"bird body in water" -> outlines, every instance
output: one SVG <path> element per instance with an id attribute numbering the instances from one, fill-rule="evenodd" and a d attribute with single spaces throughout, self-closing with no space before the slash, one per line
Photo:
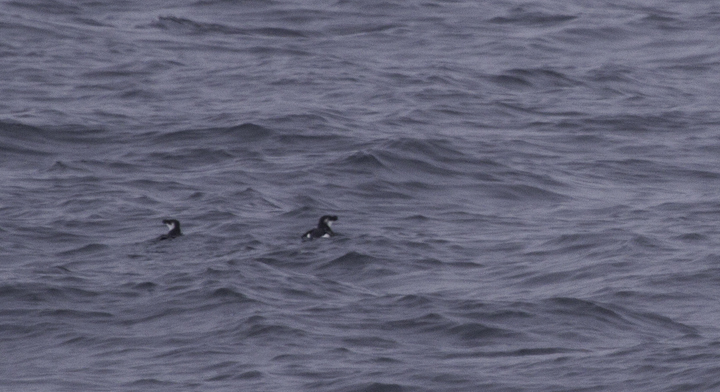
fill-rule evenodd
<path id="1" fill-rule="evenodd" d="M 178 220 L 172 219 L 167 219 L 162 221 L 168 228 L 169 232 L 166 234 L 159 237 L 160 241 L 161 240 L 171 239 L 182 235 L 180 228 L 180 224 Z"/>
<path id="2" fill-rule="evenodd" d="M 303 235 L 302 238 L 310 240 L 318 238 L 328 238 L 336 234 L 331 230 L 331 226 L 333 222 L 338 220 L 338 216 L 327 215 L 323 215 L 320 219 L 317 227 L 310 230 Z"/>

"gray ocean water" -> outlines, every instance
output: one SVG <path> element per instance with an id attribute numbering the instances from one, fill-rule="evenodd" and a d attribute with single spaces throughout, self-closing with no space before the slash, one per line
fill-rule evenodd
<path id="1" fill-rule="evenodd" d="M 720 5 L 710 1 L 535 1 L 215 0 L 139 1 L 0 0 L 0 391 L 720 391 L 720 77 Z M 300 238 L 324 214 L 338 215 L 335 238 L 303 242 Z M 168 241 L 157 241 L 168 218 L 180 219 L 184 236 Z"/>

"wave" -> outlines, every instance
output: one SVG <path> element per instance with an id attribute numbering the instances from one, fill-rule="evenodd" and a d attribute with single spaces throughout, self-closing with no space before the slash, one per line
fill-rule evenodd
<path id="1" fill-rule="evenodd" d="M 529 87 L 546 89 L 551 88 L 565 88 L 576 87 L 582 84 L 581 82 L 560 71 L 548 68 L 525 68 L 521 69 L 511 69 L 504 72 L 502 74 L 491 77 L 490 80 L 501 86 L 510 88 L 515 87 Z"/>
<path id="2" fill-rule="evenodd" d="M 19 283 L 8 283 L 0 285 L 0 297 L 9 302 L 16 301 L 28 303 L 54 303 L 59 300 L 82 300 L 96 297 L 101 294 L 97 291 L 79 288 L 79 287 L 42 283 Z"/>
<path id="3" fill-rule="evenodd" d="M 320 276 L 344 280 L 350 278 L 356 279 L 361 277 L 367 279 L 385 277 L 397 273 L 394 269 L 388 266 L 389 260 L 382 259 L 354 251 L 352 251 L 329 261 L 318 264 L 315 269 Z"/>
<path id="4" fill-rule="evenodd" d="M 334 164 L 349 170 L 372 171 L 381 169 L 389 173 L 401 173 L 405 179 L 411 176 L 419 175 L 420 176 L 431 175 L 450 176 L 465 173 L 465 169 L 479 170 L 485 167 L 497 167 L 495 163 L 486 159 L 472 158 L 447 140 L 439 139 L 414 139 L 405 137 L 377 143 L 370 149 L 363 151 L 356 151 Z"/>
<path id="5" fill-rule="evenodd" d="M 90 244 L 86 245 L 73 249 L 60 252 L 56 255 L 63 257 L 72 256 L 79 256 L 98 253 L 99 252 L 107 251 L 110 247 L 108 245 L 95 243 L 96 244 Z"/>
<path id="6" fill-rule="evenodd" d="M 307 36 L 307 32 L 281 27 L 239 28 L 222 24 L 214 23 L 198 22 L 191 19 L 173 16 L 161 16 L 155 21 L 148 26 L 153 28 L 172 31 L 203 35 L 210 34 L 235 35 L 253 35 L 271 37 L 298 38 L 303 38 Z"/>
<path id="7" fill-rule="evenodd" d="M 78 155 L 78 145 L 89 147 L 100 147 L 117 141 L 116 136 L 104 130 L 79 126 L 45 127 L 32 126 L 14 122 L 0 121 L 0 159 L 11 165 L 17 164 L 18 160 L 25 165 L 34 163 L 37 168 L 37 160 L 50 166 L 58 162 L 58 160 L 52 161 L 56 157 L 66 154 Z M 71 165 L 67 161 L 61 165 Z"/>
<path id="8" fill-rule="evenodd" d="M 415 390 L 415 387 L 404 386 L 403 384 L 389 383 L 373 382 L 371 383 L 363 383 L 359 385 L 348 385 L 345 389 L 350 392 L 402 392 L 406 391 Z"/>
<path id="9" fill-rule="evenodd" d="M 224 145 L 227 143 L 249 143 L 263 141 L 277 135 L 277 132 L 269 128 L 259 125 L 251 123 L 245 123 L 229 127 L 197 129 L 190 129 L 141 135 L 138 141 L 147 142 L 152 144 L 173 145 L 185 146 L 189 141 L 196 145 L 196 143 L 205 141 L 214 145 Z"/>
<path id="10" fill-rule="evenodd" d="M 631 310 L 615 305 L 606 305 L 587 300 L 565 297 L 550 298 L 545 302 L 548 306 L 545 310 L 551 315 L 569 320 L 576 326 L 575 331 L 579 336 L 585 334 L 588 338 L 599 339 L 598 334 L 609 336 L 620 334 L 625 335 L 649 335 L 671 337 L 681 336 L 700 337 L 699 331 L 695 328 L 675 321 L 669 318 L 655 313 Z"/>
<path id="11" fill-rule="evenodd" d="M 38 0 L 40 1 L 28 2 L 10 1 L 7 5 L 21 8 L 25 8 L 42 13 L 46 13 L 56 15 L 75 15 L 80 14 L 83 9 L 81 6 L 67 3 L 66 2 L 49 0 Z"/>
<path id="12" fill-rule="evenodd" d="M 540 6 L 530 5 L 522 5 L 510 9 L 506 16 L 497 16 L 489 19 L 489 22 L 499 24 L 537 25 L 560 25 L 578 18 L 577 15 L 559 13 L 555 13 L 545 9 Z"/>

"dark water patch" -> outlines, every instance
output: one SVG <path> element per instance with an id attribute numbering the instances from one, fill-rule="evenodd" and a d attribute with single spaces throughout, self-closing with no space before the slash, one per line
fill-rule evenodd
<path id="1" fill-rule="evenodd" d="M 640 114 L 626 113 L 603 115 L 598 115 L 587 118 L 583 121 L 586 127 L 597 127 L 611 131 L 617 134 L 634 134 L 639 133 L 658 136 L 663 133 L 673 133 L 679 129 L 683 129 L 687 131 L 691 131 L 693 127 L 687 114 L 679 111 L 668 110 L 649 114 Z"/>
<path id="2" fill-rule="evenodd" d="M 464 177 L 470 175 L 489 182 L 497 179 L 484 170 L 498 170 L 492 161 L 471 159 L 462 152 L 445 143 L 438 143 L 427 141 L 400 139 L 369 150 L 356 151 L 345 157 L 332 163 L 331 168 L 357 174 L 366 174 L 375 176 L 379 180 L 360 185 L 354 189 L 384 195 L 402 197 L 426 190 L 443 191 L 453 184 L 466 181 Z"/>
<path id="3" fill-rule="evenodd" d="M 504 201 L 540 203 L 556 203 L 568 200 L 571 197 L 553 191 L 534 186 L 523 184 L 508 185 L 502 184 L 491 184 L 485 187 L 490 196 L 496 199 Z"/>
<path id="4" fill-rule="evenodd" d="M 607 83 L 616 82 L 631 85 L 638 81 L 634 75 L 634 69 L 620 64 L 604 64 L 589 70 L 586 75 L 586 79 L 594 82 Z"/>
<path id="5" fill-rule="evenodd" d="M 128 283 L 123 286 L 125 286 L 135 291 L 144 292 L 152 292 L 158 289 L 158 284 L 154 282 L 146 281 L 148 282 L 134 283 Z"/>
<path id="6" fill-rule="evenodd" d="M 269 9 L 275 6 L 279 5 L 279 2 L 274 0 L 243 0 L 243 6 L 248 7 L 252 9 L 259 10 Z M 197 0 L 192 3 L 193 6 L 214 6 L 235 5 L 237 4 L 237 0 Z M 278 11 L 282 9 L 279 8 Z"/>
<path id="7" fill-rule="evenodd" d="M 520 337 L 522 335 L 510 330 L 494 327 L 479 323 L 464 323 L 452 327 L 447 330 L 447 333 L 458 337 L 464 341 L 472 341 L 481 344 L 486 343 L 497 343 L 498 339 L 508 339 Z"/>
<path id="8" fill-rule="evenodd" d="M 401 30 L 404 26 L 403 24 L 391 23 L 371 23 L 361 24 L 363 25 L 349 24 L 341 26 L 336 25 L 325 29 L 325 32 L 330 35 L 337 36 L 354 36 L 370 34 L 375 34 L 391 32 L 397 30 Z"/>
<path id="9" fill-rule="evenodd" d="M 261 379 L 265 377 L 264 373 L 260 371 L 246 371 L 241 373 L 224 374 L 215 376 L 208 379 L 208 381 L 237 381 L 250 380 Z"/>
<path id="10" fill-rule="evenodd" d="M 343 343 L 347 344 L 352 348 L 360 347 L 367 348 L 378 348 L 391 349 L 399 346 L 396 341 L 375 336 L 361 336 L 359 337 L 349 337 L 342 339 Z"/>
<path id="11" fill-rule="evenodd" d="M 374 200 L 403 200 L 407 201 L 413 199 L 413 196 L 406 191 L 403 187 L 398 187 L 395 183 L 383 181 L 384 182 L 373 181 L 359 184 L 352 189 L 353 194 L 364 199 Z"/>
<path id="12" fill-rule="evenodd" d="M 327 160 L 341 154 L 345 151 L 351 150 L 353 146 L 362 146 L 362 145 L 342 135 L 334 133 L 330 134 L 321 130 L 318 131 L 310 130 L 304 131 L 283 131 L 277 138 L 279 145 L 274 148 L 269 148 L 266 150 L 268 154 L 274 157 L 281 156 L 289 152 L 293 154 L 299 154 L 307 156 L 308 160 L 317 164 L 328 164 Z M 308 126 L 301 125 L 302 129 Z"/>
<path id="13" fill-rule="evenodd" d="M 297 113 L 283 114 L 277 113 L 272 117 L 267 120 L 268 123 L 276 125 L 279 128 L 287 130 L 301 130 L 303 124 L 308 129 L 316 129 L 326 127 L 329 123 L 328 115 L 325 113 L 316 113 Z"/>
<path id="14" fill-rule="evenodd" d="M 34 48 L 38 45 L 38 40 L 46 40 L 46 42 L 55 42 L 59 39 L 71 39 L 76 37 L 64 29 L 59 29 L 57 25 L 45 23 L 28 19 L 22 20 L 18 18 L 14 18 L 11 20 L 0 21 L 0 25 L 3 29 L 4 35 L 7 39 L 0 43 L 0 47 L 9 48 L 9 58 L 24 57 L 38 59 L 42 59 L 45 53 L 40 50 L 28 50 L 28 48 Z M 9 66 L 7 70 L 16 72 L 15 76 L 24 76 L 33 81 L 50 81 L 46 72 L 42 69 L 30 64 L 19 64 Z"/>
<path id="15" fill-rule="evenodd" d="M 222 24 L 215 23 L 199 22 L 191 19 L 173 16 L 162 16 L 150 24 L 149 27 L 169 31 L 197 35 L 239 35 L 290 38 L 302 38 L 306 37 L 306 33 L 302 31 L 281 27 L 239 28 Z"/>
<path id="16" fill-rule="evenodd" d="M 504 350 L 474 350 L 466 352 L 462 352 L 447 354 L 444 356 L 449 359 L 468 358 L 491 358 L 514 357 L 541 357 L 550 356 L 555 357 L 568 355 L 585 354 L 592 352 L 593 350 L 556 347 L 540 347 L 536 348 L 531 348 Z"/>
<path id="17" fill-rule="evenodd" d="M 229 163 L 235 158 L 234 154 L 222 148 L 176 148 L 171 151 L 150 153 L 146 155 L 146 159 L 150 160 L 157 166 L 169 169 L 176 169 L 180 166 L 195 170 L 204 166 L 212 166 L 224 163 Z"/>
<path id="18" fill-rule="evenodd" d="M 379 160 L 385 168 L 389 169 L 396 176 L 401 176 L 407 178 L 416 178 L 420 176 L 442 176 L 446 178 L 460 175 L 462 172 L 455 169 L 450 165 L 443 165 L 423 159 L 418 159 L 405 156 L 405 157 L 388 152 L 383 152 L 376 154 Z M 409 181 L 408 184 L 420 184 L 425 186 L 429 186 L 418 181 Z"/>
<path id="19" fill-rule="evenodd" d="M 307 354 L 283 354 L 275 356 L 271 359 L 274 361 L 285 361 L 290 362 L 298 360 L 302 360 L 306 359 L 309 355 Z M 345 349 L 342 350 L 349 353 L 349 350 Z"/>
<path id="20" fill-rule="evenodd" d="M 490 80 L 496 84 L 502 87 L 510 89 L 527 88 L 533 87 L 529 81 L 522 77 L 511 75 L 503 74 L 491 77 Z"/>
<path id="21" fill-rule="evenodd" d="M 638 28 L 647 29 L 657 29 L 664 32 L 681 32 L 687 28 L 687 22 L 681 19 L 673 17 L 673 13 L 666 13 L 658 12 L 658 10 L 649 11 L 649 12 L 635 23 L 638 25 Z"/>
<path id="22" fill-rule="evenodd" d="M 683 168 L 682 167 L 675 170 L 670 174 L 675 174 L 679 178 L 689 178 L 696 179 L 702 181 L 702 180 L 717 181 L 720 177 L 720 171 L 705 170 L 701 169 L 697 169 Z"/>
<path id="23" fill-rule="evenodd" d="M 668 287 L 668 292 L 678 297 L 689 296 L 693 296 L 692 291 L 686 292 L 677 289 L 677 285 L 681 284 L 685 291 L 697 285 L 710 284 L 718 284 L 720 281 L 720 269 L 717 265 L 719 257 L 715 254 L 711 254 L 692 261 L 685 259 L 681 259 L 679 263 L 686 264 L 690 263 L 682 272 L 668 273 L 661 273 L 647 276 L 646 279 L 653 287 Z"/>
<path id="24" fill-rule="evenodd" d="M 694 328 L 675 321 L 667 317 L 653 313 L 632 311 L 615 306 L 609 307 L 590 301 L 573 298 L 554 298 L 547 301 L 553 306 L 548 311 L 561 317 L 573 317 L 580 327 L 576 332 L 606 335 L 613 335 L 622 334 L 626 335 L 673 336 L 681 335 L 688 336 L 699 336 L 698 331 Z M 592 320 L 592 324 L 585 324 L 587 320 Z"/>
<path id="25" fill-rule="evenodd" d="M 537 87 L 550 88 L 572 87 L 576 86 L 580 83 L 567 75 L 556 70 L 545 68 L 528 68 L 526 69 L 514 69 L 507 71 L 508 74 L 528 80 L 533 85 Z"/>
<path id="26" fill-rule="evenodd" d="M 610 240 L 620 241 L 619 235 L 622 233 L 613 232 L 605 233 L 589 233 L 562 234 L 538 246 L 541 250 L 530 253 L 535 254 L 541 253 L 544 254 L 556 254 L 556 255 L 581 252 L 586 253 L 590 250 L 609 245 Z"/>
<path id="27" fill-rule="evenodd" d="M 69 125 L 40 127 L 25 125 L 20 123 L 6 122 L 0 121 L 0 140 L 6 139 L 17 143 L 21 143 L 24 147 L 39 146 L 51 148 L 53 153 L 63 151 L 68 145 L 72 148 L 76 148 L 77 144 L 100 145 L 116 140 L 117 136 L 103 129 L 89 128 L 81 125 L 75 126 Z"/>
<path id="28" fill-rule="evenodd" d="M 232 138 L 246 142 L 256 141 L 266 139 L 273 136 L 275 132 L 268 128 L 258 125 L 249 123 L 239 125 L 223 129 L 223 132 Z"/>
<path id="29" fill-rule="evenodd" d="M 596 173 L 611 176 L 618 182 L 633 184 L 640 182 L 647 184 L 666 184 L 673 180 L 664 173 L 677 172 L 677 167 L 661 161 L 657 159 L 627 158 L 628 159 L 604 160 L 596 161 L 592 165 Z"/>
<path id="30" fill-rule="evenodd" d="M 104 23 L 99 20 L 91 18 L 85 17 L 76 17 L 71 20 L 77 24 L 82 26 L 86 26 L 94 28 L 111 28 L 114 26 L 111 24 Z"/>
<path id="31" fill-rule="evenodd" d="M 469 270 L 475 269 L 482 268 L 486 267 L 486 265 L 480 263 L 474 262 L 462 261 L 458 261 L 460 262 L 447 262 L 443 263 L 453 268 Z"/>
<path id="32" fill-rule="evenodd" d="M 588 316 L 595 318 L 599 321 L 606 321 L 612 323 L 625 320 L 616 312 L 593 302 L 574 298 L 569 298 L 555 298 L 548 300 L 551 304 L 559 306 L 554 311 L 560 314 L 570 314 Z"/>
<path id="33" fill-rule="evenodd" d="M 307 32 L 303 32 L 296 30 L 286 28 L 274 27 L 263 27 L 265 28 L 252 29 L 249 33 L 263 36 L 274 37 L 297 38 L 303 38 L 307 36 Z"/>
<path id="34" fill-rule="evenodd" d="M 308 335 L 307 331 L 285 325 L 277 324 L 254 324 L 249 327 L 245 333 L 248 338 L 277 339 L 294 339 L 303 338 Z"/>
<path id="35" fill-rule="evenodd" d="M 22 337 L 35 337 L 47 334 L 49 325 L 44 323 L 38 323 L 30 324 L 26 322 L 18 323 L 8 320 L 0 323 L 0 342 L 4 342 Z M 0 311 L 0 315 L 4 317 L 21 316 L 26 315 L 31 312 L 25 310 L 17 312 Z"/>
<path id="36" fill-rule="evenodd" d="M 72 273 L 72 271 L 69 267 L 60 265 L 58 266 L 56 266 L 52 267 L 51 272 L 53 273 L 57 273 L 65 275 L 65 274 Z"/>
<path id="37" fill-rule="evenodd" d="M 112 313 L 95 311 L 84 311 L 72 309 L 57 309 L 53 310 L 40 311 L 38 314 L 40 316 L 48 316 L 59 320 L 62 319 L 78 319 L 82 320 L 101 319 L 108 319 L 116 317 Z"/>
<path id="38" fill-rule="evenodd" d="M 205 275 L 211 277 L 214 279 L 220 279 L 228 275 L 229 271 L 225 270 L 223 270 L 211 267 L 208 267 L 204 272 Z M 213 279 L 213 284 L 215 281 Z"/>
<path id="39" fill-rule="evenodd" d="M 142 378 L 129 382 L 123 385 L 128 387 L 139 388 L 152 388 L 169 387 L 173 386 L 178 387 L 177 383 L 170 381 L 164 381 L 159 379 L 151 378 Z"/>
<path id="40" fill-rule="evenodd" d="M 635 234 L 627 241 L 627 244 L 631 249 L 636 250 L 658 251 L 665 250 L 670 250 L 663 241 L 652 237 L 643 235 Z"/>
<path id="41" fill-rule="evenodd" d="M 403 385 L 391 383 L 392 384 L 375 382 L 373 383 L 364 383 L 360 385 L 356 386 L 348 386 L 348 391 L 353 392 L 402 392 L 412 390 L 410 389 L 406 389 Z"/>
<path id="42" fill-rule="evenodd" d="M 700 220 L 700 218 L 706 218 L 713 221 L 720 216 L 720 202 L 708 200 L 709 201 L 697 201 L 689 202 L 683 201 L 663 202 L 652 207 L 653 210 L 656 210 L 664 214 L 678 214 L 682 216 L 687 216 L 692 217 L 693 220 Z"/>
<path id="43" fill-rule="evenodd" d="M 423 378 L 427 378 L 431 382 L 440 383 L 446 385 L 452 385 L 460 387 L 462 385 L 467 384 L 471 381 L 470 378 L 460 375 L 452 373 L 432 373 L 423 375 Z"/>
<path id="44" fill-rule="evenodd" d="M 35 303 L 52 302 L 60 300 L 76 299 L 86 299 L 98 296 L 100 292 L 74 287 L 69 287 L 39 283 L 13 283 L 11 284 L 5 284 L 0 286 L 0 297 L 4 297 L 8 301 L 19 301 Z"/>
<path id="45" fill-rule="evenodd" d="M 120 183 L 120 185 L 128 187 L 130 189 L 135 189 L 142 190 L 146 192 L 151 191 L 167 192 L 170 194 L 174 194 L 183 193 L 192 194 L 187 185 L 173 179 L 151 179 L 148 178 L 144 179 L 132 179 Z"/>
<path id="46" fill-rule="evenodd" d="M 0 122 L 0 149 L 2 160 L 10 164 L 14 163 L 18 160 L 35 160 L 40 158 L 54 156 L 57 152 L 53 147 L 51 140 L 58 140 L 51 137 L 51 132 L 41 128 L 29 126 L 18 123 Z"/>
<path id="47" fill-rule="evenodd" d="M 148 89 L 139 88 L 125 89 L 116 96 L 122 100 L 145 100 L 149 101 L 161 99 L 163 98 L 162 94 Z"/>
<path id="48" fill-rule="evenodd" d="M 395 299 L 397 305 L 403 307 L 424 307 L 429 305 L 433 303 L 433 301 L 425 296 L 417 295 L 404 295 Z"/>
<path id="49" fill-rule="evenodd" d="M 460 317 L 472 320 L 484 321 L 486 322 L 491 321 L 495 322 L 500 321 L 510 324 L 512 324 L 524 319 L 530 319 L 535 316 L 535 313 L 523 307 L 522 304 L 503 305 L 499 306 L 495 304 L 488 304 L 472 300 L 466 300 L 464 301 L 457 301 L 450 304 L 453 313 L 456 317 Z"/>
<path id="50" fill-rule="evenodd" d="M 60 252 L 56 255 L 65 257 L 68 256 L 78 256 L 92 254 L 105 251 L 111 248 L 107 245 L 103 244 L 99 244 L 90 244 L 82 246 L 76 249 L 73 249 Z"/>
<path id="51" fill-rule="evenodd" d="M 10 6 L 21 8 L 26 8 L 41 14 L 58 15 L 76 15 L 82 13 L 82 7 L 77 5 L 67 4 L 65 2 L 53 0 L 38 0 L 40 1 L 26 2 L 20 2 L 12 1 L 6 4 Z"/>
<path id="52" fill-rule="evenodd" d="M 441 315 L 433 312 L 431 312 L 419 316 L 400 319 L 385 322 L 380 326 L 382 329 L 395 331 L 404 330 L 411 330 L 416 332 L 431 333 L 445 331 L 452 327 L 452 323 Z"/>
<path id="53" fill-rule="evenodd" d="M 691 326 L 677 322 L 668 317 L 650 312 L 632 312 L 630 316 L 631 320 L 645 326 L 656 330 L 661 333 L 674 332 L 682 335 L 686 338 L 700 338 L 701 335 L 697 329 Z"/>
<path id="54" fill-rule="evenodd" d="M 62 161 L 56 161 L 52 165 L 46 169 L 46 172 L 69 173 L 74 173 L 83 172 L 88 173 L 89 171 L 79 165 L 70 164 L 70 163 Z"/>
<path id="55" fill-rule="evenodd" d="M 550 88 L 564 88 L 575 87 L 581 83 L 560 72 L 555 70 L 542 68 L 529 68 L 527 69 L 513 69 L 506 71 L 502 74 L 491 77 L 490 80 L 503 87 L 510 88 L 531 88 L 529 87 L 549 89 Z"/>
<path id="56" fill-rule="evenodd" d="M 424 215 L 420 214 L 416 214 L 409 216 L 403 217 L 400 219 L 407 222 L 426 223 L 432 221 L 432 219 Z"/>
<path id="57" fill-rule="evenodd" d="M 404 138 L 401 138 L 389 141 L 385 144 L 384 149 L 410 154 L 416 157 L 420 157 L 437 161 L 451 163 L 455 164 L 460 163 L 476 163 L 476 159 L 472 158 L 455 146 L 450 140 L 444 139 L 426 139 Z"/>
<path id="58" fill-rule="evenodd" d="M 499 16 L 489 19 L 490 23 L 502 24 L 548 26 L 563 24 L 563 23 L 574 20 L 578 16 L 565 14 L 558 14 L 550 13 L 544 10 L 535 10 L 530 8 L 540 8 L 529 5 L 522 5 L 511 9 L 509 13 L 505 16 Z"/>
<path id="59" fill-rule="evenodd" d="M 413 266 L 424 269 L 435 269 L 440 267 L 446 264 L 439 259 L 435 258 L 422 258 L 414 261 Z M 467 266 L 465 262 L 459 262 L 457 263 L 451 262 L 446 265 L 458 267 L 462 267 Z M 420 246 L 415 246 L 412 248 L 423 248 Z M 426 248 L 431 249 L 429 246 Z"/>
<path id="60" fill-rule="evenodd" d="M 311 299 L 321 300 L 325 297 L 316 292 L 309 290 L 305 288 L 294 288 L 284 287 L 280 289 L 280 290 L 285 297 L 291 299 Z"/>
<path id="61" fill-rule="evenodd" d="M 111 83 L 115 80 L 122 81 L 128 81 L 135 77 L 148 76 L 182 67 L 185 64 L 175 61 L 132 61 L 118 64 L 85 72 L 82 76 L 86 78 L 86 83 L 78 88 L 83 89 L 87 89 L 116 90 Z M 159 95 L 155 95 L 151 91 L 140 88 L 133 89 L 129 86 L 137 86 L 133 82 L 125 85 L 115 93 L 120 97 L 125 98 L 159 98 Z M 91 81 L 96 81 L 100 84 L 90 84 Z"/>
<path id="62" fill-rule="evenodd" d="M 321 264 L 315 269 L 324 276 L 366 278 L 391 275 L 395 273 L 388 265 L 391 261 L 378 258 L 357 252 L 351 251 L 339 257 L 327 262 Z"/>
<path id="63" fill-rule="evenodd" d="M 564 282 L 573 281 L 578 274 L 577 270 L 572 270 L 568 271 L 555 271 L 549 272 L 535 273 L 531 276 L 522 280 L 522 285 L 526 287 L 539 286 L 558 284 Z"/>
<path id="64" fill-rule="evenodd" d="M 48 227 L 36 226 L 34 227 L 20 227 L 16 228 L 17 232 L 31 237 L 35 240 L 42 241 L 47 241 L 48 243 L 61 244 L 65 247 L 67 244 L 84 243 L 88 241 L 88 237 L 84 235 L 72 233 L 60 230 L 56 226 Z"/>
<path id="65" fill-rule="evenodd" d="M 258 45 L 244 49 L 247 53 L 258 56 L 272 56 L 294 58 L 298 57 L 311 56 L 313 53 L 288 47 Z M 294 85 L 306 86 L 309 85 L 317 86 L 318 84 L 313 79 L 304 79 L 292 78 L 286 77 L 288 78 L 274 79 L 268 82 L 269 85 L 290 88 Z"/>
<path id="66" fill-rule="evenodd" d="M 607 26 L 603 27 L 573 27 L 565 28 L 558 36 L 558 41 L 580 47 L 591 39 L 595 39 L 598 44 L 606 44 L 609 42 L 621 42 L 629 39 L 633 37 L 629 29 L 616 26 Z"/>
<path id="67" fill-rule="evenodd" d="M 186 148 L 190 144 L 194 146 L 202 145 L 215 146 L 221 145 L 227 147 L 231 146 L 244 147 L 244 149 L 249 149 L 246 143 L 251 143 L 263 141 L 276 135 L 276 132 L 268 128 L 258 125 L 250 123 L 245 123 L 236 126 L 221 128 L 191 129 L 149 134 L 140 138 L 139 143 L 148 143 L 151 145 L 159 145 L 172 146 Z"/>
<path id="68" fill-rule="evenodd" d="M 695 232 L 697 233 L 687 233 L 679 235 L 675 237 L 674 238 L 681 241 L 690 243 L 697 242 L 706 242 L 709 238 L 705 235 Z"/>
<path id="69" fill-rule="evenodd" d="M 73 336 L 68 339 L 61 342 L 60 345 L 66 345 L 80 347 L 96 346 L 105 343 L 105 339 L 96 337 L 88 336 Z M 72 334 L 67 333 L 69 334 L 64 334 L 63 339 L 67 335 L 76 335 Z"/>
<path id="70" fill-rule="evenodd" d="M 385 165 L 373 154 L 368 152 L 358 151 L 351 154 L 336 164 L 340 166 L 344 167 L 348 170 L 355 173 L 371 173 L 377 170 L 385 168 Z"/>
<path id="71" fill-rule="evenodd" d="M 24 159 L 31 159 L 29 158 L 37 159 L 37 157 L 49 157 L 53 155 L 52 153 L 48 152 L 16 145 L 12 144 L 13 143 L 3 141 L 0 145 L 0 151 L 5 158 L 4 161 L 10 164 L 14 162 L 19 158 L 16 157 L 21 157 Z"/>
<path id="72" fill-rule="evenodd" d="M 161 16 L 155 21 L 150 23 L 149 27 L 158 29 L 191 34 L 223 34 L 238 35 L 243 34 L 247 35 L 247 31 L 220 24 L 197 22 L 191 19 L 173 16 Z"/>
<path id="73" fill-rule="evenodd" d="M 223 287 L 218 289 L 214 290 L 211 295 L 212 298 L 218 298 L 226 300 L 231 300 L 234 302 L 244 302 L 251 301 L 245 295 L 237 291 L 230 288 Z"/>
<path id="74" fill-rule="evenodd" d="M 235 193 L 233 195 L 235 202 L 242 206 L 241 209 L 251 209 L 264 211 L 271 210 L 280 210 L 280 205 L 271 200 L 264 194 L 252 188 L 247 188 L 243 190 Z"/>

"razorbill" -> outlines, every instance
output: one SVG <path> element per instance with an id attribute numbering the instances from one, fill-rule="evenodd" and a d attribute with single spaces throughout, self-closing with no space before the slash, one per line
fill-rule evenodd
<path id="1" fill-rule="evenodd" d="M 334 235 L 334 232 L 330 229 L 333 222 L 338 220 L 337 216 L 328 215 L 324 215 L 319 219 L 318 226 L 310 230 L 303 235 L 302 238 L 311 240 L 317 238 L 328 238 Z"/>
<path id="2" fill-rule="evenodd" d="M 169 232 L 166 234 L 159 237 L 160 240 L 171 239 L 182 235 L 180 227 L 180 221 L 173 219 L 168 219 L 170 220 L 165 220 L 161 221 L 168 227 Z"/>

